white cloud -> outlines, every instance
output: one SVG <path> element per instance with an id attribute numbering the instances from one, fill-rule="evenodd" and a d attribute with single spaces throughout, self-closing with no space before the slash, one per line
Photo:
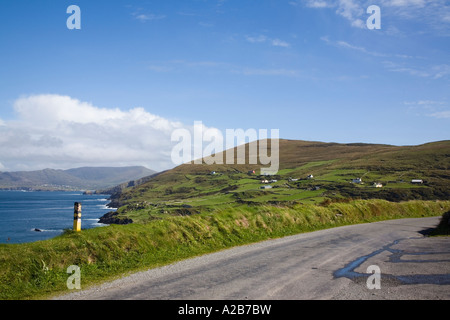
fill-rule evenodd
<path id="1" fill-rule="evenodd" d="M 437 65 L 432 67 L 433 74 L 433 78 L 436 79 L 442 78 L 448 76 L 446 75 L 450 75 L 450 65 L 448 65 L 444 64 L 446 65 Z"/>
<path id="2" fill-rule="evenodd" d="M 425 100 L 421 100 L 417 102 L 417 104 L 422 105 L 443 105 L 446 103 L 441 101 Z"/>
<path id="3" fill-rule="evenodd" d="M 361 1 L 349 0 L 335 0 L 331 1 L 317 0 L 299 0 L 295 1 L 290 1 L 289 4 L 295 6 L 299 6 L 302 4 L 307 7 L 316 9 L 335 8 L 337 14 L 342 16 L 350 21 L 351 25 L 355 27 L 362 28 L 366 25 L 361 18 L 365 11 L 363 8 Z"/>
<path id="4" fill-rule="evenodd" d="M 58 124 L 62 122 L 69 122 L 85 124 L 90 123 L 103 124 L 108 121 L 123 118 L 125 113 L 118 109 L 108 109 L 95 107 L 90 103 L 79 101 L 68 96 L 54 95 L 46 94 L 48 95 L 36 95 L 17 99 L 14 103 L 14 109 L 22 120 L 34 125 L 43 124 Z"/>
<path id="5" fill-rule="evenodd" d="M 428 100 L 420 100 L 418 101 L 406 101 L 402 103 L 407 106 L 408 106 L 408 110 L 414 112 L 420 116 L 426 116 L 435 118 L 440 119 L 450 119 L 450 111 L 448 108 L 448 103 L 444 101 Z"/>
<path id="6" fill-rule="evenodd" d="M 450 7 L 447 0 L 383 0 L 380 5 L 383 7 L 383 13 L 388 19 L 393 20 L 396 18 L 410 22 L 416 22 L 421 24 L 423 23 L 429 26 L 431 31 L 436 35 L 437 34 L 447 36 L 449 35 L 449 25 Z M 426 32 L 428 30 L 423 28 L 422 32 Z"/>
<path id="7" fill-rule="evenodd" d="M 9 171 L 42 169 L 47 167 L 64 169 L 81 166 L 109 166 L 142 165 L 154 170 L 162 170 L 173 167 L 170 156 L 172 146 L 171 135 L 176 128 L 184 128 L 191 130 L 191 126 L 166 119 L 148 112 L 142 108 L 135 108 L 125 111 L 115 108 L 100 108 L 88 102 L 83 102 L 67 96 L 55 95 L 35 95 L 17 99 L 14 103 L 14 108 L 17 114 L 17 119 L 6 121 L 0 127 L 0 161 L 3 167 Z"/>
<path id="8" fill-rule="evenodd" d="M 436 80 L 443 78 L 448 78 L 450 75 L 450 65 L 446 64 L 436 65 L 423 65 L 423 57 L 396 53 L 385 53 L 369 50 L 364 47 L 352 44 L 346 41 L 338 41 L 330 40 L 328 36 L 324 36 L 319 38 L 328 45 L 351 50 L 359 52 L 363 54 L 385 59 L 381 62 L 387 71 L 407 74 L 416 77 L 428 78 Z M 395 59 L 395 61 L 387 60 L 388 59 Z"/>
<path id="9" fill-rule="evenodd" d="M 218 0 L 217 3 L 218 8 L 219 7 L 223 6 L 226 2 L 228 0 Z"/>
<path id="10" fill-rule="evenodd" d="M 142 22 L 150 21 L 155 20 L 160 20 L 166 18 L 166 16 L 164 15 L 146 14 L 135 14 L 135 19 L 136 19 Z"/>
<path id="11" fill-rule="evenodd" d="M 329 45 L 333 45 L 334 46 L 353 50 L 358 51 L 365 54 L 377 57 L 387 57 L 391 55 L 368 50 L 366 48 L 354 45 L 349 43 L 350 42 L 342 41 L 333 41 L 331 40 L 327 37 L 321 37 L 320 39 Z M 410 56 L 404 55 L 395 54 L 394 56 L 400 58 L 407 58 Z"/>
<path id="12" fill-rule="evenodd" d="M 159 65 L 153 64 L 155 65 L 149 65 L 147 68 L 148 70 L 160 73 L 170 72 L 174 70 L 175 69 L 171 66 L 163 65 Z"/>
<path id="13" fill-rule="evenodd" d="M 333 6 L 333 5 L 330 1 L 316 0 L 307 0 L 305 3 L 306 6 L 312 8 L 325 8 Z M 298 6 L 301 5 L 301 1 L 297 0 L 298 1 L 290 1 L 289 4 L 294 6 Z"/>
<path id="14" fill-rule="evenodd" d="M 408 20 L 427 24 L 435 31 L 440 31 L 443 35 L 448 35 L 448 25 L 450 22 L 450 7 L 447 0 L 381 0 L 375 3 L 371 0 L 332 0 L 328 1 L 320 0 L 298 0 L 287 2 L 292 6 L 302 6 L 315 9 L 335 9 L 335 13 L 349 21 L 351 26 L 359 28 L 365 28 L 368 15 L 366 11 L 369 6 L 375 4 L 381 7 L 382 12 L 382 16 L 390 21 L 390 33 L 393 30 L 398 30 L 394 25 L 394 21 L 401 20 Z"/>
<path id="15" fill-rule="evenodd" d="M 447 103 L 443 101 L 427 100 L 421 100 L 417 101 L 407 101 L 403 102 L 404 105 L 413 106 L 413 107 L 416 106 L 425 109 L 432 110 L 436 110 L 436 108 L 441 108 L 447 104 Z"/>
<path id="16" fill-rule="evenodd" d="M 391 67 L 393 68 L 388 68 L 389 71 L 395 72 L 404 73 L 408 74 L 412 76 L 416 76 L 426 78 L 430 77 L 430 73 L 426 71 L 422 70 L 412 67 Z"/>
<path id="17" fill-rule="evenodd" d="M 406 7 L 417 6 L 421 7 L 425 6 L 427 1 L 423 0 L 385 0 L 381 2 L 386 6 L 402 7 Z"/>
<path id="18" fill-rule="evenodd" d="M 161 14 L 157 14 L 145 12 L 144 13 L 144 9 L 139 7 L 127 6 L 132 9 L 133 9 L 133 12 L 131 12 L 131 16 L 132 16 L 137 20 L 144 23 L 148 21 L 159 20 L 165 19 L 167 15 Z"/>
<path id="19" fill-rule="evenodd" d="M 351 23 L 351 24 L 353 27 L 362 28 L 366 28 L 367 24 L 363 20 L 359 19 L 354 19 Z"/>
<path id="20" fill-rule="evenodd" d="M 315 0 L 309 0 L 306 5 L 309 7 L 314 8 L 322 8 L 329 7 L 330 5 L 330 3 L 325 1 Z"/>
<path id="21" fill-rule="evenodd" d="M 433 117 L 441 119 L 450 119 L 450 110 L 446 110 L 448 111 L 446 111 L 437 112 L 429 115 L 432 117 Z"/>
<path id="22" fill-rule="evenodd" d="M 364 13 L 363 7 L 362 7 L 360 2 L 357 2 L 353 0 L 341 0 L 339 1 L 338 2 L 338 7 L 336 13 L 337 13 L 345 18 L 351 22 L 352 26 L 361 28 L 365 25 L 360 18 Z"/>
<path id="23" fill-rule="evenodd" d="M 388 71 L 404 73 L 408 74 L 412 76 L 417 76 L 419 77 L 435 79 L 435 80 L 448 77 L 450 74 L 450 65 L 436 65 L 421 67 L 414 66 L 410 66 L 403 64 L 395 63 L 391 61 L 384 61 L 383 63 L 385 67 L 386 67 Z"/>
<path id="24" fill-rule="evenodd" d="M 290 44 L 286 42 L 279 39 L 274 39 L 272 40 L 272 44 L 273 46 L 286 47 L 290 47 Z"/>
<path id="25" fill-rule="evenodd" d="M 264 35 L 259 35 L 257 36 L 247 36 L 246 39 L 248 42 L 253 43 L 269 43 L 274 46 L 281 47 L 286 47 L 284 48 L 290 47 L 290 44 L 287 42 L 277 38 L 273 39 L 269 38 Z"/>
<path id="26" fill-rule="evenodd" d="M 307 2 L 309 2 L 308 5 L 309 7 L 318 8 L 322 8 L 329 7 L 329 3 L 328 3 L 325 1 L 319 1 L 314 0 L 310 1 Z"/>
<path id="27" fill-rule="evenodd" d="M 362 52 L 362 53 L 374 56 L 382 57 L 387 55 L 371 51 L 369 51 L 363 47 L 356 46 L 349 43 L 345 41 L 337 41 L 336 44 L 337 46 L 346 48 Z"/>
<path id="28" fill-rule="evenodd" d="M 267 38 L 267 37 L 263 35 L 260 35 L 255 37 L 247 36 L 246 38 L 248 42 L 253 43 L 262 43 L 266 42 Z"/>
<path id="29" fill-rule="evenodd" d="M 214 24 L 210 22 L 199 22 L 198 25 L 202 27 L 209 28 L 214 27 Z"/>

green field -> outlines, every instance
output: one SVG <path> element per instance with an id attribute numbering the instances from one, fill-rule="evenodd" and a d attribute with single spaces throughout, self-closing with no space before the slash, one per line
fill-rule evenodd
<path id="1" fill-rule="evenodd" d="M 119 216 L 131 218 L 136 222 L 148 221 L 148 216 L 162 213 L 177 215 L 184 215 L 189 214 L 189 208 L 194 213 L 208 212 L 222 205 L 253 204 L 261 204 L 275 202 L 319 203 L 327 199 L 340 199 L 344 198 L 361 199 L 377 198 L 381 199 L 405 201 L 414 199 L 433 200 L 437 191 L 443 193 L 443 197 L 436 197 L 443 200 L 449 192 L 446 185 L 438 184 L 434 185 L 430 184 L 416 185 L 401 179 L 402 173 L 386 173 L 357 169 L 343 169 L 327 168 L 333 161 L 319 161 L 301 167 L 297 169 L 282 169 L 275 177 L 268 177 L 257 175 L 252 175 L 242 172 L 225 172 L 212 175 L 207 170 L 203 173 L 187 174 L 178 179 L 168 182 L 157 181 L 125 191 L 122 197 L 126 199 L 119 210 Z M 362 177 L 363 184 L 352 183 L 352 179 Z M 383 184 L 382 188 L 374 188 L 374 182 Z M 310 172 L 314 175 L 314 179 L 306 179 Z M 134 210 L 136 205 L 142 209 L 139 213 Z M 270 185 L 272 189 L 260 189 L 266 185 Z M 266 178 L 270 183 L 262 183 Z"/>

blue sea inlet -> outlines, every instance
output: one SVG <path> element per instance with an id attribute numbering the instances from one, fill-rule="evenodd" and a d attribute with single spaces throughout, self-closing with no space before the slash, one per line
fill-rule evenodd
<path id="1" fill-rule="evenodd" d="M 100 217 L 113 209 L 107 208 L 108 200 L 109 195 L 85 195 L 81 192 L 34 192 L 12 191 L 0 191 L 0 243 L 23 243 L 49 239 L 63 233 L 64 229 L 72 229 L 73 225 L 74 202 L 82 202 L 82 229 L 88 229 L 105 225 L 98 223 Z M 36 231 L 37 228 L 40 232 Z"/>

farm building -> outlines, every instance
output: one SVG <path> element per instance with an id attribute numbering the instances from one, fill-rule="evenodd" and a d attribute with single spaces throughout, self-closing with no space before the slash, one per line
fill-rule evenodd
<path id="1" fill-rule="evenodd" d="M 312 174 L 310 175 L 309 176 L 308 174 L 307 179 L 313 179 L 314 177 Z"/>
<path id="2" fill-rule="evenodd" d="M 268 185 L 264 186 L 261 186 L 261 189 L 272 189 L 272 186 Z"/>
<path id="3" fill-rule="evenodd" d="M 381 188 L 384 186 L 380 183 L 375 183 L 374 182 L 373 187 L 377 188 Z"/>
<path id="4" fill-rule="evenodd" d="M 353 179 L 352 182 L 357 184 L 361 184 L 362 183 L 362 179 L 360 178 L 356 178 L 358 179 Z"/>
<path id="5" fill-rule="evenodd" d="M 414 179 L 410 182 L 413 184 L 423 184 L 423 180 L 419 179 Z"/>

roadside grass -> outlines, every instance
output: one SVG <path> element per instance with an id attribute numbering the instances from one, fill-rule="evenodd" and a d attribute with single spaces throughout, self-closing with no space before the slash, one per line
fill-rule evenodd
<path id="1" fill-rule="evenodd" d="M 23 244 L 0 244 L 0 299 L 44 299 L 69 291 L 66 285 L 69 275 L 65 272 L 70 265 L 77 265 L 81 270 L 81 281 L 83 289 L 96 284 L 138 271 L 158 267 L 188 258 L 232 247 L 285 236 L 322 229 L 352 224 L 411 217 L 438 216 L 450 210 L 450 201 L 416 201 L 393 203 L 382 200 L 355 200 L 355 201 L 331 203 L 327 205 L 304 204 L 284 205 L 259 205 L 221 206 L 210 212 L 189 216 L 174 216 L 161 215 L 157 218 L 141 224 L 136 223 L 122 226 L 114 225 L 86 230 L 79 233 L 68 231 L 58 237 L 49 240 Z"/>

